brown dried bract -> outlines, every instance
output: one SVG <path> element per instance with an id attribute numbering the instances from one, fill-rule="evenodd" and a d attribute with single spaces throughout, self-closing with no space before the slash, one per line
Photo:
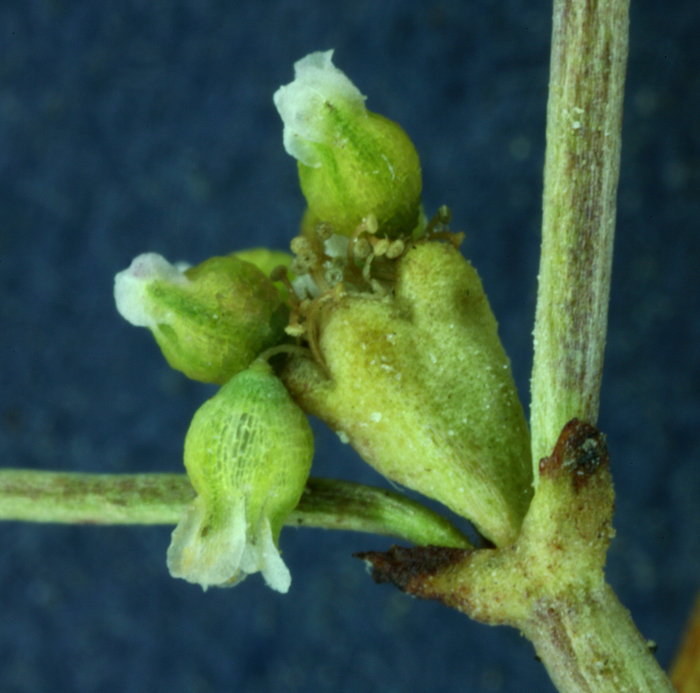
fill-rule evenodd
<path id="1" fill-rule="evenodd" d="M 372 569 L 372 576 L 376 583 L 390 583 L 407 593 L 427 598 L 434 596 L 426 593 L 426 581 L 432 576 L 460 563 L 472 550 L 431 546 L 426 546 L 409 548 L 394 546 L 387 552 L 364 552 L 353 555 L 367 562 Z"/>

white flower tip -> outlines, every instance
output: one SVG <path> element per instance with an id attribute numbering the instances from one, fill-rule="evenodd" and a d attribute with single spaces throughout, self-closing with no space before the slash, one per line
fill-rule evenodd
<path id="1" fill-rule="evenodd" d="M 238 584 L 250 573 L 261 572 L 268 586 L 281 593 L 287 593 L 291 583 L 291 574 L 284 563 L 274 542 L 269 521 L 263 520 L 253 542 L 248 535 L 244 509 L 245 503 L 241 500 L 227 522 L 221 527 L 215 528 L 208 526 L 209 518 L 204 501 L 201 496 L 197 496 L 173 532 L 167 555 L 167 565 L 171 575 L 202 586 L 204 590 L 211 586 L 229 587 Z"/>
<path id="2" fill-rule="evenodd" d="M 174 284 L 185 284 L 189 281 L 180 268 L 169 263 L 160 255 L 153 253 L 146 253 L 138 256 L 133 260 L 129 268 L 115 275 L 114 295 L 118 312 L 129 322 L 136 326 L 153 328 L 160 321 L 148 299 L 146 292 L 148 285 L 155 280 L 159 280 Z"/>
<path id="3" fill-rule="evenodd" d="M 269 587 L 281 593 L 287 593 L 291 584 L 291 573 L 282 559 L 273 539 L 269 521 L 266 517 L 262 522 L 257 537 L 256 544 L 246 543 L 240 563 L 240 569 L 247 574 L 260 571 Z"/>
<path id="4" fill-rule="evenodd" d="M 171 575 L 202 586 L 204 590 L 213 585 L 223 585 L 236 578 L 241 557 L 245 547 L 245 535 L 246 525 L 242 507 L 241 512 L 233 514 L 230 522 L 220 529 L 213 529 L 208 526 L 209 519 L 204 500 L 199 495 L 188 508 L 173 532 L 171 542 L 167 552 L 167 565 Z"/>
<path id="5" fill-rule="evenodd" d="M 350 241 L 350 237 L 337 234 L 333 234 L 331 237 L 324 241 L 324 248 L 327 255 L 332 258 L 343 258 L 347 257 L 348 247 Z"/>
<path id="6" fill-rule="evenodd" d="M 318 143 L 331 140 L 334 133 L 329 132 L 326 120 L 325 104 L 329 103 L 346 108 L 364 111 L 365 98 L 343 72 L 332 64 L 333 49 L 325 52 L 313 52 L 295 63 L 295 77 L 294 81 L 279 88 L 272 97 L 284 124 L 283 142 L 287 152 L 307 166 L 316 167 L 321 165 L 310 143 Z"/>

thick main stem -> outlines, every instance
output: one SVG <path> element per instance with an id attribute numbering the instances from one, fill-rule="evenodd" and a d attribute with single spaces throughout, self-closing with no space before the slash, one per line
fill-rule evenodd
<path id="1" fill-rule="evenodd" d="M 594 425 L 597 418 L 606 329 L 619 167 L 623 92 L 628 43 L 628 0 L 554 0 L 554 9 L 544 177 L 543 233 L 534 341 L 531 417 L 533 465 L 550 452 L 564 424 L 574 418 Z"/>
<path id="2" fill-rule="evenodd" d="M 599 588 L 582 594 L 570 593 L 564 597 L 540 602 L 528 621 L 519 625 L 524 635 L 530 639 L 556 687 L 567 693 L 618 693 L 625 691 L 640 693 L 673 693 L 674 688 L 649 651 L 650 644 L 640 635 L 633 623 L 628 610 L 623 607 L 608 584 L 603 582 Z"/>
<path id="3" fill-rule="evenodd" d="M 609 543 L 613 536 L 612 521 L 614 496 L 604 435 L 588 424 L 574 420 L 564 428 L 551 455 L 539 465 L 540 482 L 517 541 L 513 545 L 491 549 L 465 550 L 433 547 L 393 548 L 387 553 L 371 552 L 359 555 L 373 566 L 373 577 L 380 582 L 388 581 L 414 596 L 439 600 L 477 620 L 494 625 L 508 624 L 521 630 L 531 640 L 560 693 L 673 693 L 673 688 L 628 614 L 604 579 L 604 566 Z"/>

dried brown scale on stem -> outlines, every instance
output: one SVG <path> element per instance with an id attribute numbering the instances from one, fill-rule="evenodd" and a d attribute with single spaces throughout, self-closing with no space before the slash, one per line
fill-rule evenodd
<path id="1" fill-rule="evenodd" d="M 372 577 L 377 584 L 388 583 L 394 584 L 398 589 L 414 596 L 422 597 L 427 599 L 432 598 L 428 591 L 424 591 L 423 587 L 435 573 L 440 573 L 461 562 L 472 551 L 468 550 L 431 546 L 424 546 L 409 548 L 394 545 L 388 552 L 361 552 L 352 555 L 364 561 L 372 568 Z"/>
<path id="2" fill-rule="evenodd" d="M 572 693 L 618 693 L 623 690 L 646 692 L 672 690 L 643 638 L 603 577 L 606 551 L 612 536 L 613 491 L 604 436 L 590 424 L 574 420 L 565 426 L 551 455 L 540 462 L 540 483 L 516 543 L 496 549 L 446 550 L 433 547 L 406 549 L 395 547 L 388 552 L 359 554 L 372 565 L 375 580 L 392 583 L 405 592 L 423 598 L 437 600 L 483 623 L 516 626 L 530 639 L 558 689 Z"/>
<path id="3" fill-rule="evenodd" d="M 565 426 L 551 456 L 541 459 L 539 465 L 540 477 L 554 476 L 563 473 L 571 474 L 573 488 L 578 492 L 588 479 L 597 473 L 602 466 L 609 467 L 609 457 L 605 440 L 605 436 L 592 425 L 574 419 Z"/>
<path id="4" fill-rule="evenodd" d="M 541 545 L 546 544 L 548 553 L 558 554 L 569 552 L 576 546 L 590 546 L 592 542 L 600 543 L 603 553 L 594 549 L 601 571 L 604 560 L 604 553 L 611 537 L 612 495 L 608 456 L 603 434 L 588 424 L 573 419 L 563 430 L 552 454 L 540 462 L 541 481 L 546 481 L 563 491 L 562 498 L 550 498 L 545 511 L 536 505 L 526 518 L 521 536 L 515 544 L 499 549 L 485 549 L 470 551 L 443 550 L 438 547 L 420 547 L 409 549 L 394 547 L 387 553 L 370 552 L 356 555 L 372 564 L 374 578 L 379 582 L 391 582 L 405 592 L 428 599 L 437 599 L 456 607 L 474 617 L 482 617 L 486 604 L 479 601 L 505 602 L 498 590 L 498 580 L 493 581 L 494 588 L 489 590 L 482 576 L 498 571 L 512 578 L 514 568 L 519 573 L 518 586 L 535 600 L 537 591 L 549 588 L 546 581 L 541 584 L 529 584 L 527 563 L 532 550 L 545 555 Z M 555 557 L 546 568 L 547 572 L 555 571 L 562 564 Z"/>

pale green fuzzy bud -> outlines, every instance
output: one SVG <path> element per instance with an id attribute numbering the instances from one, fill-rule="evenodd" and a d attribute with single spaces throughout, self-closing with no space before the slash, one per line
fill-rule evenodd
<path id="1" fill-rule="evenodd" d="M 305 410 L 324 420 L 359 451 L 363 458 L 388 478 L 435 499 L 472 521 L 481 533 L 500 546 L 515 541 L 532 495 L 529 433 L 507 359 L 498 337 L 497 326 L 476 271 L 451 245 L 429 241 L 415 246 L 398 262 L 395 294 L 378 301 L 375 296 L 349 295 L 329 303 L 320 323 L 319 347 L 330 379 L 308 360 L 296 359 L 284 374 L 285 382 Z"/>
<path id="2" fill-rule="evenodd" d="M 155 253 L 147 253 L 137 257 L 128 268 L 115 276 L 115 299 L 119 313 L 133 325 L 149 327 L 169 364 L 194 380 L 222 384 L 249 365 L 262 351 L 281 342 L 289 311 L 280 293 L 265 274 L 252 264 L 233 256 L 211 258 L 197 266 L 183 271 Z"/>
<path id="3" fill-rule="evenodd" d="M 273 99 L 284 123 L 284 144 L 286 151 L 298 160 L 301 187 L 308 203 L 310 217 L 316 221 L 331 222 L 335 233 L 350 236 L 366 215 L 375 214 L 380 230 L 388 235 L 409 234 L 419 223 L 421 172 L 419 158 L 411 141 L 399 125 L 366 109 L 364 103 L 365 98 L 346 76 L 332 64 L 333 51 L 313 53 L 295 63 L 295 81 L 278 89 Z"/>
<path id="4" fill-rule="evenodd" d="M 288 592 L 291 576 L 277 549 L 280 531 L 286 518 L 299 502 L 308 476 L 313 455 L 313 436 L 305 414 L 292 400 L 287 391 L 265 362 L 256 360 L 250 367 L 236 375 L 196 412 L 186 437 L 184 455 L 186 471 L 197 495 L 173 533 L 166 561 L 171 574 L 203 587 L 235 585 L 251 573 L 260 571 L 270 587 L 281 592 Z"/>

